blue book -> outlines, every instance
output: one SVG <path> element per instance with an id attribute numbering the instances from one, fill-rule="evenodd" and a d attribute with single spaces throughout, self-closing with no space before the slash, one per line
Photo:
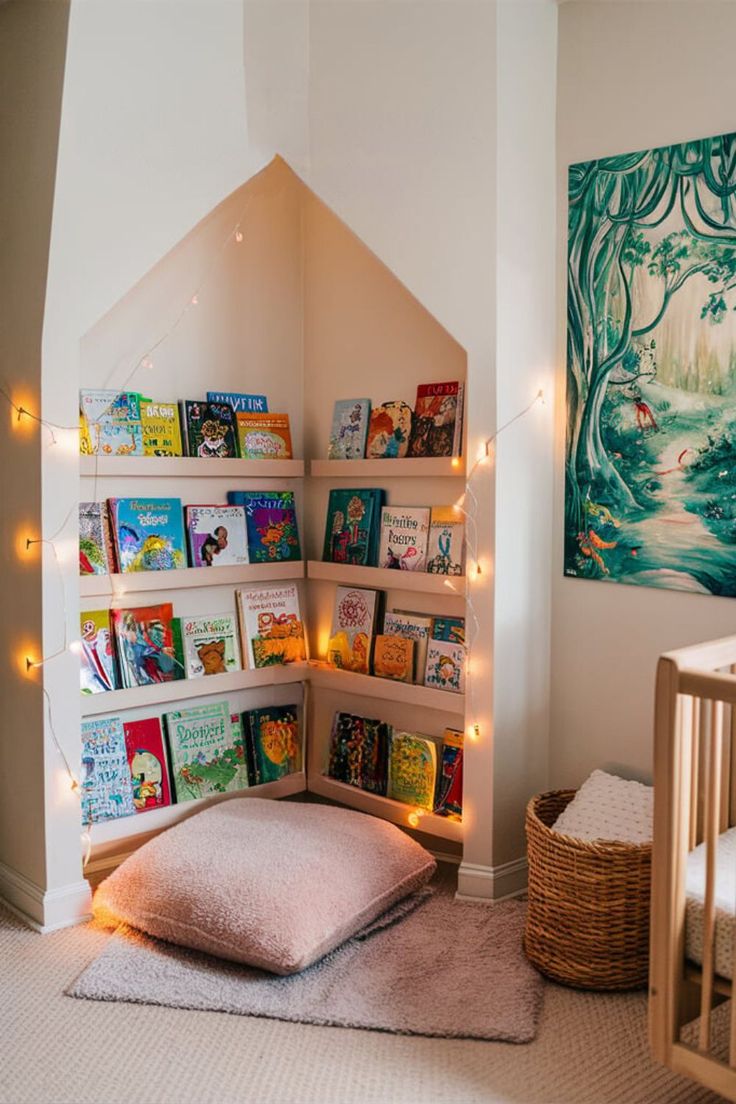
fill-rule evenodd
<path id="1" fill-rule="evenodd" d="M 245 508 L 249 558 L 251 563 L 269 563 L 302 559 L 293 491 L 234 491 L 227 494 L 228 503 Z"/>
<path id="2" fill-rule="evenodd" d="M 352 399 L 335 401 L 328 451 L 328 458 L 332 460 L 362 459 L 365 455 L 365 449 L 372 402 L 368 399 Z"/>
<path id="3" fill-rule="evenodd" d="M 208 392 L 206 400 L 210 403 L 228 403 L 236 414 L 241 411 L 250 413 L 255 412 L 268 413 L 267 397 L 262 395 L 242 393 Z"/>
<path id="4" fill-rule="evenodd" d="M 82 722 L 82 764 L 81 799 L 82 821 L 84 825 L 114 818 L 135 814 L 132 784 L 127 755 L 123 725 L 120 717 L 104 718 Z"/>
<path id="5" fill-rule="evenodd" d="M 186 546 L 184 532 L 182 502 L 179 498 L 161 499 L 143 499 L 113 498 L 108 501 L 118 567 L 119 572 L 130 572 L 179 569 L 187 566 Z"/>

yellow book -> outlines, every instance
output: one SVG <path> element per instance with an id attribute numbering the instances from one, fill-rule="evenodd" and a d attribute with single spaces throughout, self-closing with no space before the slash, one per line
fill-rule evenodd
<path id="1" fill-rule="evenodd" d="M 144 456 L 179 456 L 183 455 L 178 407 L 176 403 L 142 401 L 141 406 L 141 418 Z"/>
<path id="2" fill-rule="evenodd" d="M 410 683 L 412 682 L 414 659 L 414 640 L 398 636 L 380 634 L 376 636 L 374 655 L 374 674 L 379 677 L 389 678 Z"/>

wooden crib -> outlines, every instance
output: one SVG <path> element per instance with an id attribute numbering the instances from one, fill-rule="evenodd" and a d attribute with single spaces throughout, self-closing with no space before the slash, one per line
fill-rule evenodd
<path id="1" fill-rule="evenodd" d="M 736 823 L 736 636 L 664 654 L 659 661 L 656 684 L 654 770 L 655 796 L 649 1007 L 650 1043 L 655 1059 L 736 1102 L 736 1001 L 730 999 L 730 1008 L 716 1009 L 732 996 L 733 982 L 716 972 L 716 864 L 719 836 Z M 697 966 L 686 957 L 686 879 L 689 853 L 700 843 L 704 844 L 704 897 L 694 908 L 702 909 L 702 966 Z M 736 975 L 736 918 L 729 948 L 731 979 Z"/>

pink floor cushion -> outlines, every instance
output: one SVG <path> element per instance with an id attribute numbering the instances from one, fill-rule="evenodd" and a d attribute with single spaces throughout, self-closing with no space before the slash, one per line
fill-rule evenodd
<path id="1" fill-rule="evenodd" d="M 325 955 L 405 896 L 427 883 L 437 866 L 429 853 L 395 826 L 377 818 L 334 807 L 242 798 L 227 800 L 180 823 L 139 848 L 98 887 L 94 903 L 95 916 L 107 923 L 123 922 L 163 940 L 284 975 L 296 973 Z"/>

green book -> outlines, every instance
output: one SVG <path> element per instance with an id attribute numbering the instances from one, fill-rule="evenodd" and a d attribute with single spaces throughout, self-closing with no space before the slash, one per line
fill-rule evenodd
<path id="1" fill-rule="evenodd" d="M 228 703 L 221 701 L 169 713 L 165 716 L 172 786 L 178 803 L 221 793 L 236 791 L 248 787 L 242 731 L 238 714 L 231 715 Z"/>
<path id="2" fill-rule="evenodd" d="M 433 810 L 437 775 L 437 747 L 434 741 L 417 734 L 395 730 L 391 738 L 389 757 L 389 768 L 388 797 L 401 802 L 431 811 Z"/>
<path id="3" fill-rule="evenodd" d="M 262 784 L 276 780 L 301 769 L 301 740 L 297 709 L 295 705 L 275 706 L 251 710 L 247 715 L 252 743 L 252 753 L 257 783 Z"/>

